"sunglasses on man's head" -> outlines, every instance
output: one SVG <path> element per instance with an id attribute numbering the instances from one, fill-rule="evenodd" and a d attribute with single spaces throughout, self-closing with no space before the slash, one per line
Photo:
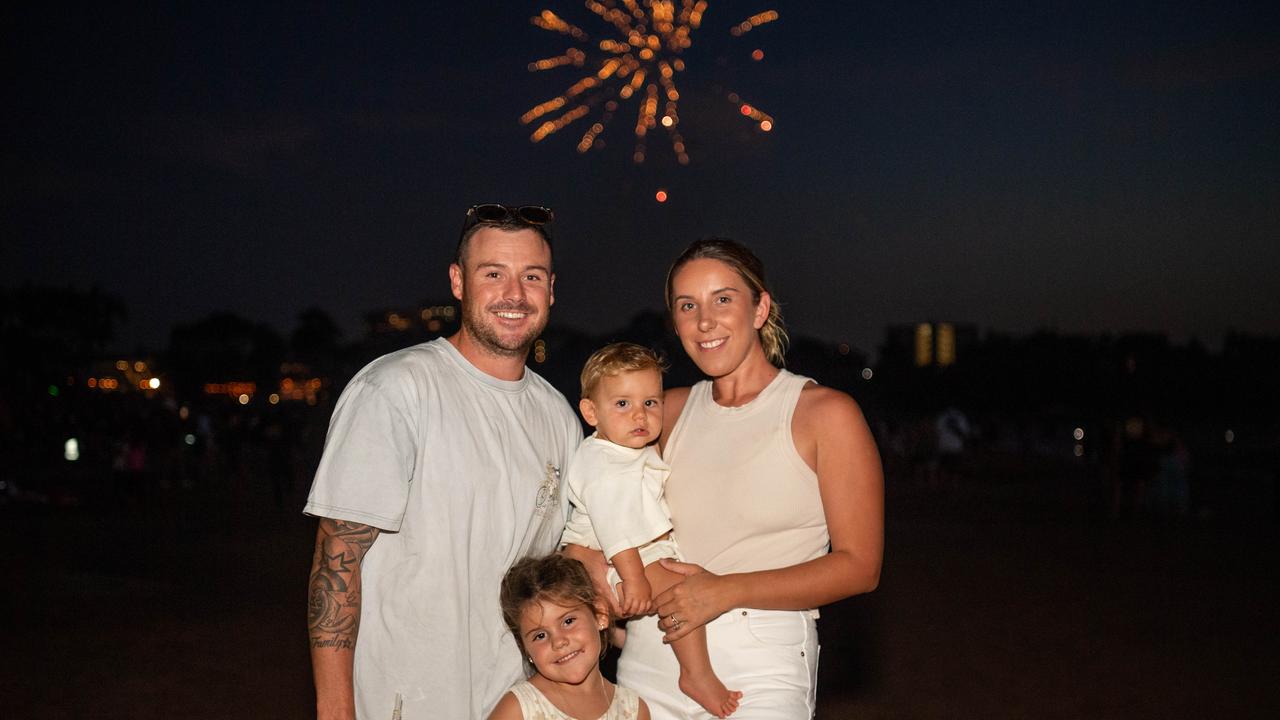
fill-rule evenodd
<path id="1" fill-rule="evenodd" d="M 549 225 L 553 222 L 554 214 L 550 208 L 540 206 L 528 205 L 513 207 L 509 207 L 499 204 L 479 204 L 468 209 L 464 224 L 463 232 L 478 224 L 485 223 L 501 223 L 513 220 L 528 225 L 540 227 L 549 237 L 550 231 Z"/>

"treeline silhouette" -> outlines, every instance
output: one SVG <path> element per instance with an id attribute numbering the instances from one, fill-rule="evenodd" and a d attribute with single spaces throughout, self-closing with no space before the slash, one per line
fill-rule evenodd
<path id="1" fill-rule="evenodd" d="M 918 362 L 889 332 L 874 364 L 863 350 L 796 334 L 787 356 L 788 368 L 849 393 L 859 401 L 878 439 L 890 478 L 947 494 L 975 481 L 1045 482 L 1045 477 L 1071 477 L 1083 489 L 1079 501 L 1096 516 L 1120 519 L 1148 514 L 1183 516 L 1220 512 L 1228 504 L 1276 515 L 1280 472 L 1280 339 L 1229 331 L 1217 352 L 1194 340 L 1180 345 L 1159 334 L 1082 336 L 1041 331 L 1022 336 L 972 332 L 946 365 Z M 167 347 L 131 353 L 109 352 L 127 312 L 122 301 L 102 291 L 29 286 L 0 292 L 0 449 L 7 460 L 0 476 L 0 497 L 50 503 L 117 502 L 145 505 L 164 493 L 204 491 L 232 504 L 259 492 L 283 509 L 303 491 L 319 454 L 333 401 L 354 372 L 376 356 L 456 331 L 458 317 L 445 301 L 369 313 L 365 335 L 346 339 L 337 323 L 318 306 L 302 311 L 289 334 L 235 314 L 221 312 L 173 328 Z M 607 342 L 624 339 L 660 349 L 671 364 L 667 385 L 689 384 L 701 378 L 679 345 L 664 313 L 643 310 L 621 327 L 593 333 L 552 324 L 541 339 L 529 363 L 573 401 L 580 367 L 590 353 Z"/>

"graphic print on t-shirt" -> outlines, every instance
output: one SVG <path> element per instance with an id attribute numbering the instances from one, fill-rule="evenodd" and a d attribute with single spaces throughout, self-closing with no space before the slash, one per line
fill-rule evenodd
<path id="1" fill-rule="evenodd" d="M 559 468 L 549 461 L 545 465 L 544 479 L 539 489 L 536 500 L 536 514 L 540 516 L 545 515 L 549 507 L 559 504 L 553 502 L 558 496 L 557 492 L 561 473 Z"/>

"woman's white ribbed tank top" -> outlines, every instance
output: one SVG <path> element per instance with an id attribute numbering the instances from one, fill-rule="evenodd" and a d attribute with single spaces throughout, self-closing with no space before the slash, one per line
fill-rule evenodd
<path id="1" fill-rule="evenodd" d="M 793 442 L 791 422 L 802 388 L 813 380 L 782 370 L 758 396 L 742 407 L 723 407 L 714 402 L 710 380 L 694 385 L 663 452 L 672 469 L 664 493 L 670 508 L 675 538 L 686 559 L 718 574 L 764 570 L 795 565 L 828 553 L 829 537 L 815 472 L 803 461 Z"/>

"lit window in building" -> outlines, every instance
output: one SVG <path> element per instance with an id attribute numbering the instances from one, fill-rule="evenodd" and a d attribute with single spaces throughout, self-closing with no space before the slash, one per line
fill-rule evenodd
<path id="1" fill-rule="evenodd" d="M 950 323 L 938 323 L 937 328 L 936 358 L 938 366 L 948 366 L 954 363 L 956 358 L 955 335 L 954 326 Z"/>
<path id="2" fill-rule="evenodd" d="M 931 325 L 927 323 L 921 323 L 916 326 L 915 341 L 915 364 L 918 368 L 932 365 L 934 354 L 933 329 Z"/>

